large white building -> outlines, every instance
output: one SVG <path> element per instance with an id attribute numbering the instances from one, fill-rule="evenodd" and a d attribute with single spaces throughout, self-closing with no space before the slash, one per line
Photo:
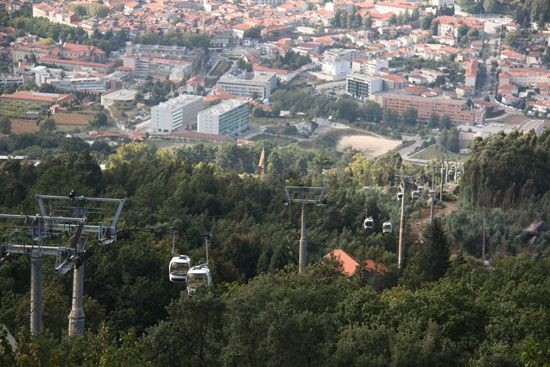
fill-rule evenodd
<path id="1" fill-rule="evenodd" d="M 358 58 L 352 60 L 352 64 L 351 71 L 354 73 L 366 74 L 373 75 L 379 72 L 381 69 L 390 67 L 387 59 L 376 59 Z"/>
<path id="2" fill-rule="evenodd" d="M 269 99 L 271 95 L 271 91 L 276 87 L 276 76 L 274 73 L 264 72 L 255 72 L 252 74 L 246 73 L 244 74 L 236 75 L 229 73 L 224 74 L 217 82 L 216 86 L 223 89 L 227 92 L 239 96 L 254 99 L 256 98 Z"/>
<path id="3" fill-rule="evenodd" d="M 371 94 L 383 91 L 383 80 L 379 77 L 361 74 L 349 74 L 346 80 L 346 93 L 354 97 L 362 100 L 366 100 Z"/>
<path id="4" fill-rule="evenodd" d="M 323 53 L 322 69 L 322 73 L 331 76 L 333 80 L 340 80 L 345 79 L 346 75 L 351 71 L 351 61 L 354 56 L 356 52 L 355 50 L 335 49 L 330 49 Z"/>
<path id="5" fill-rule="evenodd" d="M 202 96 L 197 96 L 184 94 L 169 100 L 156 106 L 151 109 L 151 129 L 161 132 L 171 132 L 184 127 L 189 127 L 193 125 L 197 122 L 197 114 L 204 109 Z"/>
<path id="6" fill-rule="evenodd" d="M 202 111 L 198 115 L 198 120 L 197 131 L 199 132 L 220 135 L 235 135 L 247 129 L 249 125 L 249 109 L 247 101 L 236 99 L 224 100 L 219 104 Z"/>

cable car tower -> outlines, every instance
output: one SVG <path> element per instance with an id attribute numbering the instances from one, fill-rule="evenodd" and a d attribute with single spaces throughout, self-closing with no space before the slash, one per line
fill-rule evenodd
<path id="1" fill-rule="evenodd" d="M 286 205 L 297 204 L 301 204 L 301 234 L 299 250 L 299 273 L 304 273 L 307 265 L 307 239 L 306 220 L 305 209 L 306 205 L 310 205 L 323 206 L 323 200 L 325 193 L 325 187 L 288 186 L 285 186 L 286 201 Z"/>
<path id="2" fill-rule="evenodd" d="M 69 317 L 68 335 L 82 335 L 84 331 L 83 290 L 84 284 L 84 263 L 88 257 L 92 255 L 94 247 L 90 246 L 86 247 L 88 236 L 96 236 L 97 244 L 104 246 L 113 243 L 116 238 L 116 227 L 122 211 L 124 199 L 98 198 L 79 196 L 72 190 L 68 196 L 35 195 L 40 210 L 40 214 L 30 215 L 0 214 L 2 220 L 24 222 L 11 234 L 0 241 L 0 255 L 21 254 L 31 256 L 31 294 L 30 329 L 33 334 L 39 334 L 42 329 L 42 256 L 52 256 L 56 257 L 55 269 L 59 276 L 63 276 L 73 269 L 73 284 L 72 305 Z M 70 235 L 67 245 L 52 246 L 47 244 L 56 240 L 62 243 L 65 239 L 63 234 Z M 55 215 L 56 211 L 66 215 Z M 11 227 L 8 223 L 6 233 Z M 24 228 L 23 234 L 19 229 Z"/>

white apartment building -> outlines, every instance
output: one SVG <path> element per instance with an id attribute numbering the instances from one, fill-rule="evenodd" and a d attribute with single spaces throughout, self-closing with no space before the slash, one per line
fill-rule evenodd
<path id="1" fill-rule="evenodd" d="M 322 69 L 322 73 L 331 76 L 333 80 L 340 80 L 344 79 L 351 70 L 351 59 L 355 56 L 356 50 L 338 49 L 329 49 L 323 53 Z"/>
<path id="2" fill-rule="evenodd" d="M 370 59 L 360 58 L 358 59 L 353 59 L 352 64 L 351 71 L 354 73 L 373 75 L 377 74 L 381 69 L 390 67 L 387 59 L 381 60 L 383 59 Z"/>
<path id="3" fill-rule="evenodd" d="M 454 5 L 454 0 L 431 0 L 431 5 L 434 6 L 440 7 L 445 6 L 449 7 Z"/>
<path id="4" fill-rule="evenodd" d="M 262 72 L 255 72 L 252 74 L 246 74 L 236 75 L 229 73 L 224 74 L 217 82 L 216 86 L 223 89 L 227 92 L 239 96 L 253 99 L 256 98 L 269 99 L 271 95 L 271 91 L 276 87 L 276 76 L 274 73 Z"/>
<path id="5" fill-rule="evenodd" d="M 257 0 L 255 1 L 257 5 L 263 5 L 274 6 L 278 6 L 284 3 L 287 0 Z"/>
<path id="6" fill-rule="evenodd" d="M 236 99 L 224 100 L 219 104 L 202 111 L 198 115 L 198 120 L 197 131 L 199 132 L 220 135 L 232 135 L 237 134 L 247 129 L 249 125 L 249 109 L 247 101 Z"/>
<path id="7" fill-rule="evenodd" d="M 361 74 L 350 74 L 346 79 L 346 93 L 356 98 L 363 100 L 367 100 L 370 95 L 374 93 L 381 92 L 383 89 L 383 80 L 379 77 Z"/>
<path id="8" fill-rule="evenodd" d="M 197 121 L 197 114 L 204 109 L 202 96 L 197 96 L 184 94 L 169 100 L 156 106 L 151 109 L 151 129 L 161 132 L 171 132 L 186 126 L 193 126 Z"/>

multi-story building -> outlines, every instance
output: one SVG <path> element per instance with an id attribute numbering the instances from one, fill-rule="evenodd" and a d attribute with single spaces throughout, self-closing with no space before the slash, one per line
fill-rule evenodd
<path id="1" fill-rule="evenodd" d="M 389 109 L 401 114 L 408 108 L 413 108 L 417 110 L 418 114 L 418 119 L 424 121 L 429 121 L 432 113 L 441 116 L 448 115 L 452 122 L 466 124 L 478 124 L 483 122 L 484 116 L 484 111 L 480 109 L 472 109 L 468 106 L 466 101 L 460 100 L 455 100 L 443 97 L 435 97 L 429 98 L 398 94 L 383 94 L 380 98 L 382 108 Z"/>
<path id="2" fill-rule="evenodd" d="M 381 69 L 389 67 L 388 60 L 376 59 L 358 58 L 352 60 L 352 64 L 351 71 L 354 73 L 366 74 L 373 75 L 379 72 Z"/>
<path id="3" fill-rule="evenodd" d="M 182 60 L 158 58 L 154 57 L 126 56 L 123 59 L 123 65 L 133 70 L 133 76 L 137 79 L 145 79 L 150 76 L 154 78 L 161 79 L 168 78 L 173 81 L 178 82 L 187 77 L 191 76 L 192 72 L 192 64 L 190 61 Z"/>
<path id="4" fill-rule="evenodd" d="M 133 59 L 156 60 L 154 61 L 161 64 L 162 60 L 167 63 L 178 63 L 178 61 L 191 63 L 191 73 L 196 73 L 201 65 L 204 56 L 204 52 L 201 48 L 191 49 L 185 47 L 156 45 L 132 44 L 128 42 L 126 46 L 126 50 L 124 59 Z"/>
<path id="5" fill-rule="evenodd" d="M 247 129 L 249 125 L 249 111 L 248 102 L 236 99 L 224 100 L 219 104 L 202 111 L 198 115 L 198 122 L 197 129 L 199 132 L 219 135 L 235 135 Z"/>
<path id="6" fill-rule="evenodd" d="M 354 74 L 349 74 L 346 80 L 346 93 L 354 97 L 362 100 L 366 100 L 371 94 L 379 92 L 383 90 L 383 83 L 380 77 L 361 74 Z"/>
<path id="7" fill-rule="evenodd" d="M 276 86 L 276 76 L 274 73 L 264 72 L 254 72 L 253 74 L 247 73 L 236 75 L 229 73 L 224 74 L 217 82 L 216 86 L 223 89 L 227 92 L 235 95 L 254 99 L 256 98 L 269 99 L 271 96 L 271 92 Z"/>
<path id="8" fill-rule="evenodd" d="M 259 5 L 278 6 L 284 3 L 287 0 L 255 0 L 256 4 Z"/>
<path id="9" fill-rule="evenodd" d="M 189 128 L 197 122 L 197 115 L 204 109 L 202 96 L 188 95 L 184 94 L 169 100 L 156 106 L 151 109 L 151 128 L 156 131 L 163 132 L 170 132 L 185 127 Z"/>
<path id="10" fill-rule="evenodd" d="M 340 80 L 345 79 L 346 75 L 351 71 L 351 59 L 355 56 L 356 50 L 336 49 L 329 49 L 323 53 L 322 69 L 322 73 L 331 76 L 333 80 Z"/>
<path id="11" fill-rule="evenodd" d="M 550 70 L 543 68 L 510 68 L 507 70 L 502 72 L 499 76 L 499 82 L 501 85 L 512 84 L 519 86 L 524 87 L 540 84 L 548 83 L 550 80 Z"/>

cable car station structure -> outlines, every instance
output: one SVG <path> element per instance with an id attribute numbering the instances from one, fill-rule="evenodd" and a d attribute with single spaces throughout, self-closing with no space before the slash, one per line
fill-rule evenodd
<path id="1" fill-rule="evenodd" d="M 20 254 L 29 256 L 31 260 L 31 276 L 30 331 L 34 334 L 40 333 L 42 329 L 42 268 L 44 256 L 52 256 L 56 258 L 55 269 L 59 276 L 63 276 L 72 270 L 73 274 L 72 305 L 69 317 L 68 335 L 82 335 L 84 331 L 84 325 L 85 317 L 83 307 L 84 263 L 93 251 L 92 245 L 86 246 L 88 237 L 95 236 L 97 243 L 101 246 L 109 245 L 116 240 L 117 229 L 125 199 L 87 197 L 81 196 L 77 197 L 74 190 L 67 196 L 43 195 L 35 195 L 41 213 L 34 215 L 0 214 L 0 220 L 24 222 L 19 228 L 24 228 L 25 235 L 14 238 L 7 236 L 0 241 L 0 258 L 5 260 L 5 255 Z M 53 246 L 44 244 L 52 242 L 56 239 L 63 243 L 63 233 L 71 236 L 65 245 Z M 104 216 L 108 206 L 114 209 L 112 216 L 104 223 Z M 62 211 L 72 216 L 57 216 L 51 215 L 53 211 Z M 98 204 L 105 207 L 104 211 L 97 208 Z M 8 222 L 6 233 L 11 228 Z"/>

